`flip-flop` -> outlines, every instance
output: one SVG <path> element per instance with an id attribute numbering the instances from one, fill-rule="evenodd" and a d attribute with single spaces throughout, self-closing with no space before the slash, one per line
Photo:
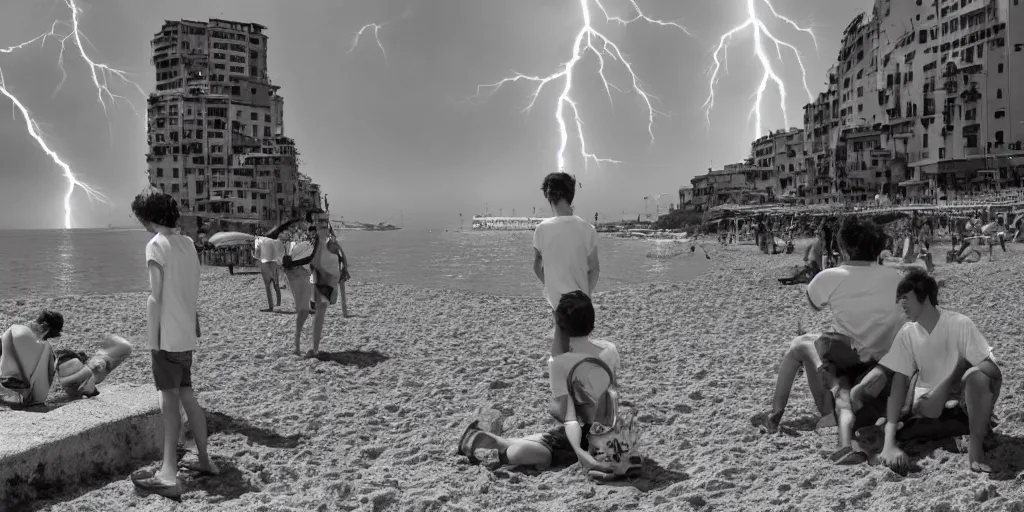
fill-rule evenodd
<path id="1" fill-rule="evenodd" d="M 218 472 L 212 472 L 208 470 L 202 468 L 197 460 L 196 462 L 181 463 L 177 466 L 181 469 L 184 469 L 188 471 L 200 474 L 202 476 L 218 476 L 221 474 L 218 468 Z"/>
<path id="2" fill-rule="evenodd" d="M 771 419 L 771 412 L 764 412 L 756 415 L 751 418 L 751 424 L 763 433 L 773 434 L 778 432 L 781 428 L 781 424 L 774 423 Z"/>
<path id="3" fill-rule="evenodd" d="M 143 478 L 132 475 L 131 479 L 137 491 L 141 491 L 145 494 L 156 494 L 175 501 L 180 501 L 181 495 L 181 489 L 177 482 L 173 484 L 169 484 L 160 480 L 153 476 Z"/>
<path id="4" fill-rule="evenodd" d="M 466 441 L 480 431 L 479 424 L 479 420 L 475 420 L 466 427 L 458 442 L 456 454 L 466 456 L 469 460 L 470 463 L 475 465 L 480 464 L 480 460 L 476 458 L 474 454 L 471 450 L 467 454 L 462 447 L 466 446 Z"/>

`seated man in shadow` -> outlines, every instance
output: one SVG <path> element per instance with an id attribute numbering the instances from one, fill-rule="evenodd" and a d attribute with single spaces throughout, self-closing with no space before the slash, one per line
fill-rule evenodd
<path id="1" fill-rule="evenodd" d="M 56 372 L 56 361 L 53 349 L 47 340 L 61 336 L 64 321 L 62 314 L 44 309 L 35 320 L 24 325 L 14 324 L 3 334 L 0 346 L 0 386 L 15 393 L 20 399 L 20 404 L 25 406 L 45 403 Z"/>
<path id="2" fill-rule="evenodd" d="M 984 462 L 984 440 L 993 427 L 993 409 L 1001 389 L 1002 373 L 995 360 L 992 348 L 973 322 L 967 316 L 937 307 L 938 285 L 934 278 L 919 270 L 912 270 L 899 284 L 897 293 L 901 307 L 910 321 L 899 332 L 890 350 L 879 364 L 850 394 L 855 407 L 876 395 L 876 390 L 891 387 L 886 407 L 884 447 L 878 459 L 898 473 L 905 473 L 909 467 L 909 459 L 897 445 L 898 438 L 939 438 L 961 435 L 965 429 L 970 435 L 968 451 L 969 469 L 975 472 L 992 473 L 992 468 Z M 912 393 L 912 406 L 908 412 L 904 405 L 907 400 L 908 387 Z M 905 430 L 900 431 L 900 423 L 906 417 Z"/>
<path id="3" fill-rule="evenodd" d="M 869 370 L 888 352 L 896 333 L 904 322 L 893 299 L 901 275 L 899 271 L 881 266 L 876 262 L 884 246 L 884 233 L 870 221 L 849 217 L 839 231 L 839 244 L 846 260 L 841 266 L 821 270 L 807 287 L 807 298 L 814 311 L 831 305 L 833 316 L 832 326 L 828 332 L 803 334 L 795 338 L 783 358 L 779 371 L 771 410 L 754 416 L 751 423 L 771 434 L 778 431 L 796 377 L 801 366 L 805 369 L 810 389 L 821 417 L 816 428 L 832 427 L 842 423 L 848 425 L 854 420 L 853 412 L 846 407 L 837 408 L 834 392 L 840 393 L 841 405 L 849 402 L 847 396 L 855 379 Z M 849 445 L 848 428 L 840 428 L 840 446 Z"/>
<path id="4" fill-rule="evenodd" d="M 458 453 L 468 458 L 473 463 L 479 463 L 473 454 L 477 450 L 497 450 L 500 463 L 518 466 L 531 466 L 542 470 L 552 466 L 560 467 L 571 465 L 578 461 L 593 477 L 606 479 L 616 472 L 612 464 L 598 459 L 588 441 L 594 421 L 569 395 L 577 395 L 569 389 L 571 377 L 573 390 L 583 387 L 588 389 L 588 394 L 594 394 L 592 390 L 608 389 L 618 375 L 619 357 L 614 343 L 603 340 L 592 339 L 588 336 L 593 331 L 595 314 L 590 298 L 580 290 L 562 295 L 555 311 L 556 321 L 569 338 L 569 351 L 549 358 L 549 372 L 553 394 L 551 414 L 562 424 L 551 431 L 516 439 L 507 439 L 480 429 L 476 420 L 468 426 L 459 441 Z M 576 364 L 587 358 L 598 358 L 612 374 L 590 365 L 591 372 L 573 372 Z M 610 424 L 604 419 L 598 419 L 601 424 Z"/>

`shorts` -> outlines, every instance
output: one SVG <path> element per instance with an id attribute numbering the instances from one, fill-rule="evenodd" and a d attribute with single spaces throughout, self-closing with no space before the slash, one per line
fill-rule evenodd
<path id="1" fill-rule="evenodd" d="M 309 272 L 300 267 L 285 271 L 295 304 L 297 313 L 306 312 L 311 312 L 310 303 L 312 299 L 313 286 L 309 281 Z"/>
<path id="2" fill-rule="evenodd" d="M 191 370 L 193 359 L 193 351 L 175 352 L 170 352 L 163 350 L 151 350 L 153 374 L 156 388 L 161 391 L 192 387 L 191 376 Z"/>
<path id="3" fill-rule="evenodd" d="M 864 375 L 878 363 L 874 361 L 863 362 L 852 344 L 852 339 L 845 335 L 827 332 L 822 334 L 814 343 L 817 352 L 824 362 L 830 363 L 835 370 L 837 377 L 846 377 L 852 381 Z"/>
<path id="4" fill-rule="evenodd" d="M 272 281 L 277 282 L 278 280 L 279 266 L 277 262 L 273 261 L 267 262 L 260 262 L 260 269 L 263 280 L 266 282 Z"/>
<path id="5" fill-rule="evenodd" d="M 544 433 L 525 437 L 524 439 L 541 444 L 551 455 L 551 467 L 566 467 L 578 462 L 578 458 L 566 433 L 564 425 L 559 426 Z M 591 425 L 582 425 L 582 432 L 581 447 L 584 451 L 589 449 L 588 437 Z M 499 451 L 499 460 L 504 464 L 508 464 L 507 454 L 503 451 Z"/>

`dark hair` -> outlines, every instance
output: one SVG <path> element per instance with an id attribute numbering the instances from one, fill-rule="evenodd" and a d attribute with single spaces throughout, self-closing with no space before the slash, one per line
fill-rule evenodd
<path id="1" fill-rule="evenodd" d="M 933 277 L 923 270 L 918 268 L 914 268 L 907 272 L 898 285 L 897 290 L 897 300 L 907 293 L 912 292 L 918 301 L 923 302 L 926 297 L 932 306 L 938 306 L 937 296 L 939 287 L 937 282 Z"/>
<path id="2" fill-rule="evenodd" d="M 590 298 L 581 291 L 577 290 L 562 295 L 555 311 L 555 319 L 559 328 L 570 337 L 578 337 L 587 336 L 593 331 L 595 322 L 595 312 Z"/>
<path id="3" fill-rule="evenodd" d="M 151 185 L 135 197 L 131 205 L 132 212 L 140 222 L 153 224 L 170 228 L 176 228 L 180 215 L 177 203 L 174 198 L 156 187 Z"/>
<path id="4" fill-rule="evenodd" d="M 839 241 L 842 247 L 853 261 L 875 261 L 884 249 L 885 237 L 883 230 L 872 222 L 864 221 L 855 217 L 847 217 L 839 229 Z"/>
<path id="5" fill-rule="evenodd" d="M 570 175 L 564 172 L 549 173 L 543 180 L 541 191 L 542 190 L 547 201 L 557 204 L 562 199 L 566 200 L 568 204 L 572 204 L 574 198 L 576 186 L 576 180 Z"/>
<path id="6" fill-rule="evenodd" d="M 57 312 L 49 310 L 42 310 L 36 320 L 36 323 L 44 325 L 48 328 L 48 332 L 44 335 L 43 340 L 60 337 L 64 322 L 63 316 Z"/>

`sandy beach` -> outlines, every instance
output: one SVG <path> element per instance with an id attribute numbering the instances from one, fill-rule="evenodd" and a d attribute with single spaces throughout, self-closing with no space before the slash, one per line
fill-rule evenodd
<path id="1" fill-rule="evenodd" d="M 802 286 L 781 286 L 776 280 L 801 261 L 802 244 L 793 255 L 765 256 L 751 246 L 727 247 L 708 243 L 712 269 L 687 283 L 638 286 L 596 294 L 597 336 L 617 342 L 622 359 L 622 395 L 638 408 L 643 426 L 642 452 L 648 459 L 641 479 L 602 485 L 589 480 L 576 466 L 546 472 L 494 469 L 495 455 L 476 467 L 454 454 L 457 437 L 468 422 L 478 417 L 511 436 L 541 432 L 555 425 L 546 412 L 549 389 L 546 368 L 550 316 L 539 291 L 535 300 L 357 282 L 348 287 L 353 318 L 342 319 L 339 306 L 329 313 L 322 347 L 333 361 L 304 360 L 291 355 L 294 318 L 290 294 L 285 290 L 282 314 L 259 313 L 265 299 L 258 275 L 229 276 L 225 269 L 203 269 L 200 304 L 203 335 L 194 370 L 195 390 L 211 419 L 210 451 L 225 473 L 219 478 L 185 479 L 186 491 L 181 504 L 135 494 L 127 474 L 113 475 L 32 504 L 30 510 L 155 511 L 499 510 L 503 511 L 634 510 L 1024 510 L 1024 351 L 1021 346 L 1024 246 L 1013 245 L 1009 254 L 997 250 L 995 263 L 945 265 L 945 246 L 935 250 L 942 305 L 969 315 L 994 345 L 1006 378 L 996 412 L 1002 421 L 991 458 L 999 473 L 990 477 L 970 473 L 954 445 L 921 445 L 914 453 L 919 470 L 904 478 L 878 466 L 835 467 L 826 457 L 834 448 L 835 435 L 812 432 L 815 411 L 803 377 L 799 377 L 781 435 L 763 435 L 750 425 L 749 417 L 768 407 L 778 364 L 800 318 L 811 329 L 826 317 L 810 315 Z M 44 306 L 65 313 L 65 334 L 55 346 L 93 352 L 98 335 L 109 331 L 133 340 L 138 350 L 108 381 L 152 385 L 149 356 L 143 349 L 146 292 L 53 299 L 27 297 L 0 303 L 0 324 L 22 321 Z M 1000 496 L 975 502 L 975 490 L 992 486 Z M 308 322 L 303 349 L 308 348 L 312 322 Z"/>

